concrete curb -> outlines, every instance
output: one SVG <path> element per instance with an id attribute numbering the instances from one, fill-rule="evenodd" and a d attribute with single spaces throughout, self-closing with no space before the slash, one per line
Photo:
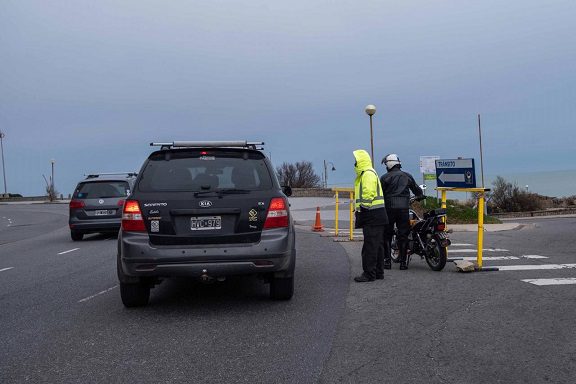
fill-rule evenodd
<path id="1" fill-rule="evenodd" d="M 518 230 L 533 226 L 532 224 L 512 223 L 505 223 L 501 224 L 484 224 L 484 232 L 497 232 L 514 230 Z M 478 228 L 477 224 L 456 224 L 452 225 L 448 224 L 448 232 L 477 232 Z M 308 223 L 304 221 L 295 221 L 295 224 L 299 229 L 312 231 L 312 227 L 313 223 Z M 334 228 L 324 226 L 324 232 L 315 232 L 324 237 L 334 237 L 328 234 L 334 232 Z M 339 230 L 339 237 L 348 236 L 349 228 L 341 228 Z M 361 230 L 356 229 L 354 234 L 355 238 Z"/>

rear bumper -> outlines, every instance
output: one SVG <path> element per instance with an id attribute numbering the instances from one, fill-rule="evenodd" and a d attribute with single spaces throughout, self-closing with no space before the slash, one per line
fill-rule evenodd
<path id="1" fill-rule="evenodd" d="M 119 241 L 119 259 L 123 274 L 129 277 L 169 277 L 176 276 L 199 277 L 203 275 L 214 277 L 233 275 L 273 273 L 280 277 L 292 277 L 295 261 L 295 242 L 293 230 L 281 229 L 263 231 L 260 242 L 252 244 L 240 244 L 189 246 L 161 246 L 151 245 L 147 234 L 120 232 Z"/>
<path id="2" fill-rule="evenodd" d="M 85 232 L 112 231 L 118 231 L 121 226 L 121 218 L 111 219 L 107 219 L 82 220 L 70 218 L 69 221 L 69 225 L 70 229 Z"/>

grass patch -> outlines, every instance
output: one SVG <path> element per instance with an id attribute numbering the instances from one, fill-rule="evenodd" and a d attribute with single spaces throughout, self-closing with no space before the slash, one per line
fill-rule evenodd
<path id="1" fill-rule="evenodd" d="M 453 200 L 447 200 L 447 220 L 448 224 L 477 224 L 478 214 L 477 209 L 457 203 Z M 421 218 L 424 212 L 436 208 L 440 208 L 440 202 L 434 197 L 427 197 L 424 206 L 424 201 L 420 202 L 416 202 L 411 206 L 418 214 Z M 498 219 L 492 216 L 484 215 L 484 224 L 501 224 L 502 222 Z"/>

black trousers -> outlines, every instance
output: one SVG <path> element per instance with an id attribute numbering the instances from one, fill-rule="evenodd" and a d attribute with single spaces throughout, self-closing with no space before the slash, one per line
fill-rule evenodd
<path id="1" fill-rule="evenodd" d="M 370 278 L 376 278 L 377 275 L 383 275 L 384 271 L 383 266 L 383 254 L 381 251 L 384 245 L 384 236 L 386 225 L 366 225 L 362 227 L 364 239 L 362 250 L 362 267 L 365 275 Z"/>
<path id="2" fill-rule="evenodd" d="M 390 208 L 386 207 L 389 223 L 385 234 L 384 257 L 386 260 L 390 260 L 391 256 L 391 243 L 394 232 L 394 225 L 396 225 L 397 231 L 397 243 L 399 251 L 399 258 L 401 262 L 405 261 L 406 257 L 408 237 L 410 231 L 409 216 L 409 208 Z"/>

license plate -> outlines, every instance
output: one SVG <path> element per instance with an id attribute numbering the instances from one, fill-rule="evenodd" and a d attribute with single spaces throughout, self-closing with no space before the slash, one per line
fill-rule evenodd
<path id="1" fill-rule="evenodd" d="M 114 215 L 116 213 L 115 210 L 96 210 L 95 212 L 95 216 L 101 216 Z"/>
<path id="2" fill-rule="evenodd" d="M 191 217 L 191 230 L 216 230 L 221 229 L 221 216 L 212 216 L 208 217 Z"/>

